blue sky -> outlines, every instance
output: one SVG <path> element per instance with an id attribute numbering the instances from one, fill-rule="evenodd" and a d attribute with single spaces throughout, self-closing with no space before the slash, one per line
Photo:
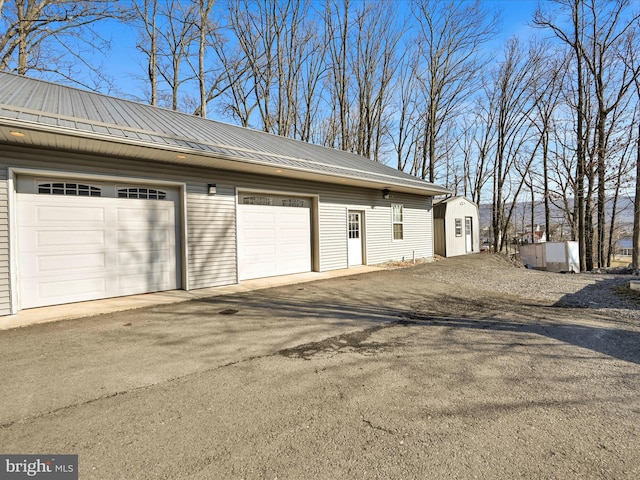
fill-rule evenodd
<path id="1" fill-rule="evenodd" d="M 110 22 L 103 25 L 102 33 L 112 41 L 112 49 L 104 61 L 104 67 L 108 75 L 114 79 L 115 90 L 103 93 L 136 98 L 143 101 L 142 82 L 138 77 L 147 68 L 139 63 L 144 60 L 136 49 L 137 32 L 129 26 L 114 22 Z M 502 21 L 500 32 L 490 48 L 499 52 L 506 40 L 515 35 L 525 39 L 532 35 L 533 29 L 526 24 L 532 21 L 533 14 L 538 4 L 538 0 L 481 0 L 489 9 L 501 11 L 502 15 Z M 398 0 L 403 8 L 407 8 L 410 0 Z"/>

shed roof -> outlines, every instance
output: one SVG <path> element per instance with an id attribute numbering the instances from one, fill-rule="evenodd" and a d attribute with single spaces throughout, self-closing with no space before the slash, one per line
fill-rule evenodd
<path id="1" fill-rule="evenodd" d="M 477 208 L 478 207 L 476 203 L 468 199 L 467 197 L 463 196 L 447 196 L 449 197 L 437 199 L 433 202 L 434 206 L 440 204 L 447 204 L 458 201 L 459 202 L 463 202 L 468 203 L 476 207 Z"/>
<path id="2" fill-rule="evenodd" d="M 0 72 L 0 143 L 100 154 L 214 168 L 218 168 L 360 186 L 382 188 L 426 195 L 447 194 L 449 190 L 355 154 L 161 108 L 22 76 Z M 26 135 L 15 137 L 9 132 L 18 130 Z"/>

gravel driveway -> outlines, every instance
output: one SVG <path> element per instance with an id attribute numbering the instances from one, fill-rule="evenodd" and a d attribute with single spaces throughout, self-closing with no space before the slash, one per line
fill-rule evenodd
<path id="1" fill-rule="evenodd" d="M 81 479 L 338 479 L 511 478 L 560 479 L 640 479 L 640 298 L 624 288 L 631 277 L 600 274 L 561 275 L 517 268 L 503 257 L 485 253 L 361 275 L 0 332 L 0 453 L 78 453 Z"/>

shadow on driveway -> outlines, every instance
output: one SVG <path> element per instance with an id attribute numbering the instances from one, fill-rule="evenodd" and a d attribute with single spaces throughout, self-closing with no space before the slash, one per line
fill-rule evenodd
<path id="1" fill-rule="evenodd" d="M 565 343 L 584 348 L 622 360 L 640 364 L 640 332 L 613 328 L 612 329 L 587 325 L 533 324 L 517 323 L 506 320 L 489 321 L 458 318 L 438 318 L 415 314 L 408 314 L 407 319 L 418 324 L 429 326 L 440 326 L 444 327 L 511 332 L 521 334 L 534 334 L 554 339 Z"/>

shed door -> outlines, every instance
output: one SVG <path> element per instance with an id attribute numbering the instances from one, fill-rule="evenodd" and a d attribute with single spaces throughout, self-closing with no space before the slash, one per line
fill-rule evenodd
<path id="1" fill-rule="evenodd" d="M 177 281 L 175 213 L 175 201 L 165 200 L 79 196 L 77 191 L 73 194 L 18 194 L 17 207 L 18 262 L 21 309 L 172 289 L 178 288 Z M 61 184 L 77 188 L 80 184 Z"/>
<path id="2" fill-rule="evenodd" d="M 297 199 L 248 195 L 246 199 L 254 204 L 238 204 L 238 270 L 239 280 L 243 280 L 311 271 L 311 218 L 309 201 Z M 241 202 L 244 195 L 240 195 Z M 255 204 L 261 202 L 266 204 Z"/>
<path id="3" fill-rule="evenodd" d="M 473 252 L 473 236 L 472 221 L 472 217 L 465 217 L 465 236 L 466 252 L 468 253 Z"/>

